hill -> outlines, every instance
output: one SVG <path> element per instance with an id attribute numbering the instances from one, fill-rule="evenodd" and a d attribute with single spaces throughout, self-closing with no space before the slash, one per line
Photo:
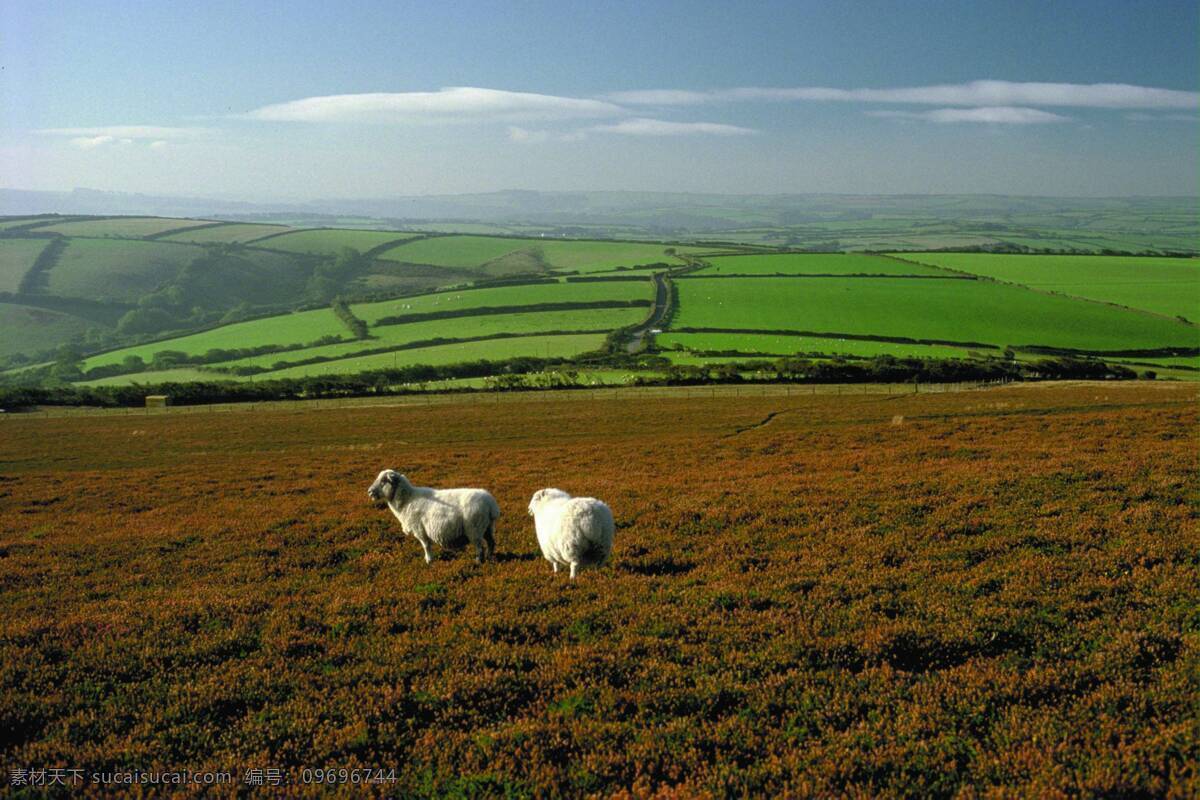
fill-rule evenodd
<path id="1" fill-rule="evenodd" d="M 1200 378 L 1200 341 L 1192 299 L 1200 295 L 1197 258 L 1035 255 L 929 252 L 817 254 L 710 244 L 475 235 L 411 231 L 320 228 L 197 219 L 39 216 L 0 222 L 0 279 L 7 281 L 8 319 L 27 328 L 10 336 L 4 354 L 11 368 L 46 361 L 55 366 L 0 373 L 0 382 L 19 383 L 55 378 L 104 385 L 207 378 L 226 381 L 352 374 L 365 370 L 535 358 L 569 361 L 587 370 L 633 369 L 646 379 L 725 380 L 761 373 L 763 362 L 786 358 L 841 362 L 889 358 L 947 359 L 981 365 L 996 361 L 1033 363 L 1048 356 L 1103 359 L 1135 371 Z"/>
<path id="2" fill-rule="evenodd" d="M 0 547 L 0 662 L 10 677 L 0 690 L 0 750 L 10 764 L 65 763 L 96 770 L 128 752 L 151 764 L 252 765 L 270 751 L 272 766 L 296 774 L 317 764 L 392 769 L 380 792 L 402 797 L 575 797 L 626 786 L 648 796 L 1006 796 L 1193 797 L 1199 790 L 1195 728 L 1200 570 L 1195 522 L 1197 397 L 1194 387 L 1143 383 L 1025 386 L 940 394 L 584 398 L 486 397 L 487 402 L 260 407 L 247 411 L 0 419 L 6 523 Z M 500 502 L 497 560 L 477 567 L 464 552 L 445 551 L 429 566 L 389 513 L 367 502 L 365 487 L 382 466 L 400 466 L 418 485 L 487 487 Z M 543 561 L 524 505 L 549 482 L 608 501 L 618 522 L 612 564 L 570 583 Z M 97 703 L 119 705 L 120 713 L 96 713 Z"/>

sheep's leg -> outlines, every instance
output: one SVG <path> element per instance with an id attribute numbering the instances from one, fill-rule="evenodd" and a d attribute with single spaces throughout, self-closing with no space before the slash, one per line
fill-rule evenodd
<path id="1" fill-rule="evenodd" d="M 415 534 L 415 538 L 417 538 L 422 547 L 426 564 L 431 564 L 433 560 L 433 555 L 430 546 L 430 541 L 422 534 Z"/>
<path id="2" fill-rule="evenodd" d="M 570 565 L 570 579 L 573 580 L 576 578 L 577 567 L 577 563 L 573 562 Z"/>
<path id="3" fill-rule="evenodd" d="M 482 540 L 478 539 L 474 541 L 475 551 L 476 549 L 475 563 L 482 564 L 485 557 L 485 549 Z"/>
<path id="4" fill-rule="evenodd" d="M 494 522 L 490 522 L 485 532 L 484 537 L 487 547 L 487 553 L 488 557 L 495 558 L 495 556 Z"/>
<path id="5" fill-rule="evenodd" d="M 551 561 L 552 567 L 555 574 L 559 571 L 558 563 L 555 561 Z"/>

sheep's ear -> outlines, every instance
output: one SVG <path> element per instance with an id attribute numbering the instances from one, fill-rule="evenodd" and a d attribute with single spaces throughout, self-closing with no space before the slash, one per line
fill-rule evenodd
<path id="1" fill-rule="evenodd" d="M 398 501 L 402 501 L 406 499 L 408 493 L 407 490 L 411 485 L 403 475 L 393 471 L 389 477 L 389 481 L 393 498 Z"/>

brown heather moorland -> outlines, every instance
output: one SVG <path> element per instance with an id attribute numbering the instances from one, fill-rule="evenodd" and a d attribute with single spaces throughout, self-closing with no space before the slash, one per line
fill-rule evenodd
<path id="1" fill-rule="evenodd" d="M 370 790 L 400 796 L 1197 796 L 1200 792 L 1200 551 L 1196 388 L 1141 383 L 1020 386 L 935 395 L 546 401 L 0 421 L 0 759 L 6 774 L 18 768 L 238 770 L 324 768 L 395 768 L 396 781 Z M 389 513 L 371 506 L 364 491 L 380 468 L 397 467 L 420 485 L 484 485 L 501 501 L 498 561 L 477 567 L 465 552 L 445 553 L 429 567 Z M 613 564 L 570 583 L 541 560 L 525 505 L 533 491 L 551 485 L 608 500 L 619 524 Z"/>

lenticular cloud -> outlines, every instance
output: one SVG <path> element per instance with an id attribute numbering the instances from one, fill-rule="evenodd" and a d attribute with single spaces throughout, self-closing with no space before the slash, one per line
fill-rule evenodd
<path id="1" fill-rule="evenodd" d="M 262 107 L 247 113 L 247 117 L 260 120 L 298 122 L 394 122 L 429 120 L 480 119 L 542 119 L 604 117 L 623 113 L 621 108 L 607 101 L 472 87 L 452 87 L 433 92 L 373 93 L 316 96 Z"/>

